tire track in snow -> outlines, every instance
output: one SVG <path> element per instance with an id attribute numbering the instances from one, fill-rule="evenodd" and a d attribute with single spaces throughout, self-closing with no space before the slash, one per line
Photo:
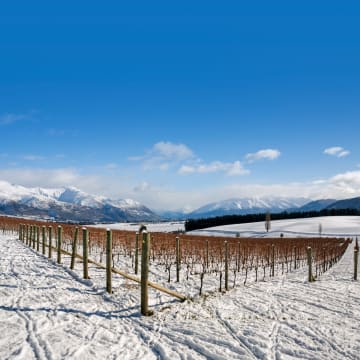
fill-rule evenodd
<path id="1" fill-rule="evenodd" d="M 270 291 L 271 299 L 269 310 L 272 314 L 274 319 L 269 337 L 270 341 L 270 359 L 278 359 L 278 355 L 277 351 L 279 344 L 279 337 L 280 331 L 282 324 L 281 319 L 281 315 L 284 314 L 284 307 L 280 300 L 275 292 L 281 290 L 279 289 L 283 287 L 285 278 L 283 275 L 280 280 L 277 280 L 276 286 L 272 286 Z"/>
<path id="2" fill-rule="evenodd" d="M 225 331 L 228 335 L 236 341 L 240 347 L 250 358 L 254 359 L 258 359 L 258 358 L 253 352 L 252 348 L 243 341 L 240 337 L 235 334 L 235 330 L 224 320 L 222 318 L 218 310 L 216 310 L 212 311 L 209 307 L 204 305 L 206 310 L 212 318 L 215 318 L 220 325 Z"/>

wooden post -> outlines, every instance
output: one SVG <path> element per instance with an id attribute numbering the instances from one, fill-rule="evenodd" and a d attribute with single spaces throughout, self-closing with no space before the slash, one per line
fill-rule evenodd
<path id="1" fill-rule="evenodd" d="M 32 227 L 32 245 L 34 250 L 36 247 L 36 227 L 34 224 Z"/>
<path id="2" fill-rule="evenodd" d="M 42 226 L 42 254 L 45 255 L 46 245 L 46 227 L 44 226 Z"/>
<path id="3" fill-rule="evenodd" d="M 356 249 L 354 251 L 354 280 L 357 280 L 358 266 L 358 259 L 359 251 L 360 250 Z"/>
<path id="4" fill-rule="evenodd" d="M 32 225 L 31 228 L 31 232 L 32 246 L 34 250 L 35 248 L 36 236 L 35 229 L 35 225 Z"/>
<path id="5" fill-rule="evenodd" d="M 271 262 L 271 276 L 274 277 L 275 275 L 274 276 L 275 270 L 275 246 L 273 243 L 272 245 Z"/>
<path id="6" fill-rule="evenodd" d="M 228 258 L 228 241 L 225 241 L 225 290 L 228 291 L 228 277 L 229 273 Z"/>
<path id="7" fill-rule="evenodd" d="M 141 314 L 147 316 L 152 314 L 148 308 L 148 280 L 149 266 L 150 244 L 150 234 L 145 230 L 142 234 L 142 250 L 141 273 Z"/>
<path id="8" fill-rule="evenodd" d="M 22 241 L 22 224 L 20 224 L 19 227 L 19 240 Z"/>
<path id="9" fill-rule="evenodd" d="M 106 288 L 107 292 L 111 294 L 112 292 L 112 233 L 110 229 L 107 229 L 107 233 L 106 252 Z"/>
<path id="10" fill-rule="evenodd" d="M 49 226 L 48 229 L 48 245 L 49 243 L 48 256 L 50 258 L 52 258 L 52 226 Z"/>
<path id="11" fill-rule="evenodd" d="M 313 281 L 312 270 L 312 251 L 311 247 L 307 247 L 307 253 L 308 269 L 308 281 L 311 282 Z"/>
<path id="12" fill-rule="evenodd" d="M 27 225 L 27 245 L 30 246 L 31 246 L 31 226 L 29 225 Z"/>
<path id="13" fill-rule="evenodd" d="M 39 253 L 40 249 L 40 227 L 38 226 L 36 226 L 36 249 Z"/>
<path id="14" fill-rule="evenodd" d="M 71 261 L 70 268 L 72 270 L 74 269 L 76 253 L 78 237 L 78 227 L 76 227 L 75 230 L 73 242 L 72 249 Z"/>
<path id="15" fill-rule="evenodd" d="M 180 252 L 180 241 L 179 237 L 176 237 L 176 282 L 179 282 L 180 276 L 181 263 Z"/>
<path id="16" fill-rule="evenodd" d="M 210 241 L 206 240 L 206 267 L 208 270 L 209 266 L 209 242 Z"/>
<path id="17" fill-rule="evenodd" d="M 28 224 L 26 224 L 25 227 L 25 244 L 28 245 L 28 241 L 29 235 L 28 236 L 29 231 Z"/>
<path id="18" fill-rule="evenodd" d="M 138 272 L 138 265 L 139 249 L 139 234 L 140 233 L 136 232 L 135 239 L 135 273 L 137 276 Z"/>
<path id="19" fill-rule="evenodd" d="M 61 255 L 62 239 L 62 227 L 60 226 L 58 226 L 58 231 L 57 238 L 58 236 L 57 243 L 57 263 L 60 264 L 61 264 Z"/>
<path id="20" fill-rule="evenodd" d="M 81 230 L 83 231 L 83 278 L 85 279 L 89 279 L 88 270 L 88 231 L 85 227 Z"/>

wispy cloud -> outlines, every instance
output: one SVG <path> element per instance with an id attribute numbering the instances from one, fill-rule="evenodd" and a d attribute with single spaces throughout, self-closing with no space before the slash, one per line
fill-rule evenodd
<path id="1" fill-rule="evenodd" d="M 193 152 L 190 148 L 183 144 L 176 144 L 169 142 L 163 142 L 163 141 L 155 144 L 152 151 L 155 153 L 157 153 L 162 156 L 169 159 L 176 159 L 183 160 L 191 158 L 194 156 Z"/>
<path id="2" fill-rule="evenodd" d="M 193 150 L 186 145 L 180 143 L 178 144 L 166 141 L 161 141 L 156 144 L 142 156 L 133 156 L 128 158 L 129 160 L 141 162 L 144 170 L 160 170 L 165 171 L 171 168 L 177 168 L 177 173 L 182 175 L 199 174 L 222 173 L 228 176 L 235 176 L 248 174 L 249 170 L 245 169 L 240 161 L 229 162 L 217 161 L 205 162 L 198 157 L 196 155 Z"/>
<path id="3" fill-rule="evenodd" d="M 223 172 L 227 175 L 232 176 L 249 174 L 249 170 L 245 169 L 242 165 L 240 161 L 236 161 L 232 163 L 228 163 L 219 161 L 214 161 L 207 164 L 201 163 L 203 164 L 191 165 L 182 165 L 178 171 L 178 173 L 184 175 L 196 173 L 201 174 Z"/>
<path id="4" fill-rule="evenodd" d="M 263 149 L 253 153 L 248 153 L 245 158 L 249 163 L 257 161 L 264 159 L 269 160 L 274 160 L 278 158 L 281 154 L 282 153 L 278 150 L 276 149 Z"/>
<path id="5" fill-rule="evenodd" d="M 334 156 L 340 158 L 344 157 L 350 154 L 350 151 L 346 150 L 342 147 L 338 146 L 333 146 L 335 147 L 326 148 L 323 153 L 329 155 Z"/>
<path id="6" fill-rule="evenodd" d="M 54 128 L 47 130 L 48 135 L 57 137 L 60 136 L 64 136 L 65 134 L 65 130 L 59 129 L 52 129 Z"/>
<path id="7" fill-rule="evenodd" d="M 133 188 L 134 192 L 138 193 L 139 192 L 145 192 L 149 190 L 150 190 L 150 186 L 148 182 L 145 181 L 141 182 L 141 183 L 137 185 Z"/>
<path id="8" fill-rule="evenodd" d="M 30 154 L 23 156 L 23 159 L 29 161 L 38 161 L 43 160 L 46 158 L 43 156 L 36 155 Z"/>
<path id="9" fill-rule="evenodd" d="M 360 171 L 350 171 L 348 172 L 343 173 L 333 176 L 335 177 L 330 178 L 329 183 L 334 186 L 340 191 L 345 193 L 352 194 L 359 193 L 360 183 Z"/>
<path id="10" fill-rule="evenodd" d="M 109 163 L 104 166 L 106 169 L 112 170 L 118 168 L 118 164 L 114 163 Z"/>
<path id="11" fill-rule="evenodd" d="M 23 114 L 9 113 L 5 113 L 7 114 L 0 115 L 0 125 L 9 125 L 19 121 L 23 120 L 27 118 L 27 115 Z"/>
<path id="12" fill-rule="evenodd" d="M 171 164 L 173 165 L 186 160 L 190 159 L 194 157 L 194 153 L 190 148 L 183 144 L 177 144 L 170 142 L 161 141 L 157 143 L 149 150 L 145 154 L 141 156 L 132 156 L 128 158 L 131 161 L 141 161 L 145 170 L 150 170 L 157 169 L 165 171 L 169 168 Z"/>

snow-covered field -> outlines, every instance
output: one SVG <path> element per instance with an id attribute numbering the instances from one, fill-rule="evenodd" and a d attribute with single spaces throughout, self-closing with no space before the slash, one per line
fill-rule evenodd
<path id="1" fill-rule="evenodd" d="M 119 230 L 138 231 L 141 225 L 145 225 L 148 231 L 153 232 L 167 232 L 184 231 L 184 221 L 175 221 L 172 222 L 149 223 L 145 222 L 141 224 L 139 223 L 122 223 L 104 224 L 100 224 L 93 226 L 99 228 L 108 228 L 114 230 Z"/>
<path id="2" fill-rule="evenodd" d="M 271 230 L 267 233 L 265 230 L 265 222 L 258 222 L 243 224 L 239 224 L 220 226 L 208 228 L 201 230 L 196 230 L 188 233 L 190 234 L 222 236 L 236 236 L 237 234 L 241 237 L 279 237 L 281 233 L 286 237 L 303 236 L 319 236 L 319 224 L 321 224 L 322 232 L 322 236 L 339 236 L 343 237 L 352 236 L 360 236 L 360 216 L 328 216 L 326 217 L 307 218 L 301 219 L 279 220 L 271 221 Z"/>
<path id="3" fill-rule="evenodd" d="M 27 247 L 12 235 L 0 235 L 0 359 L 205 359 L 359 359 L 360 349 L 360 283 L 352 280 L 353 270 L 353 243 L 348 249 L 342 259 L 314 283 L 306 283 L 306 268 L 262 281 L 238 285 L 225 294 L 215 292 L 181 303 L 155 290 L 150 290 L 150 304 L 155 313 L 152 317 L 141 317 L 139 313 L 139 286 L 119 277 L 113 278 L 114 294 L 107 295 L 104 288 L 104 272 L 90 266 L 90 280 L 81 280 L 82 263 L 77 263 L 74 271 L 69 270 L 69 259 L 63 257 L 64 265 L 58 265 Z M 358 217 L 342 217 L 338 218 L 320 218 L 279 222 L 272 221 L 272 231 L 281 231 L 287 236 L 317 233 L 319 221 L 323 227 L 323 233 L 360 235 L 360 222 Z M 229 230 L 260 236 L 260 224 L 242 224 Z"/>

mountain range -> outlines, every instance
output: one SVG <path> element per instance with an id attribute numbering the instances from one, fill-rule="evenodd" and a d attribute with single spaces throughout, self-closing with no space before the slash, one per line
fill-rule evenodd
<path id="1" fill-rule="evenodd" d="M 11 184 L 4 181 L 0 181 L 0 214 L 22 216 L 28 216 L 61 221 L 88 222 L 113 222 L 136 221 L 159 221 L 161 217 L 140 203 L 130 199 L 120 199 L 116 200 L 88 194 L 74 187 L 50 189 L 36 188 L 28 188 L 18 185 Z"/>
<path id="2" fill-rule="evenodd" d="M 47 189 L 37 187 L 29 188 L 4 181 L 0 181 L 0 214 L 28 217 L 34 217 L 59 221 L 66 221 L 90 223 L 99 222 L 132 222 L 149 221 L 194 219 L 236 214 L 240 215 L 269 212 L 298 211 L 302 212 L 309 211 L 319 211 L 323 209 L 342 209 L 351 208 L 360 210 L 360 197 L 342 200 L 330 199 L 311 200 L 306 198 L 266 197 L 238 198 L 211 203 L 203 206 L 189 213 L 169 211 L 155 212 L 139 202 L 129 199 L 112 199 L 101 196 L 97 196 L 86 193 L 74 187 Z"/>
<path id="3" fill-rule="evenodd" d="M 299 208 L 309 202 L 309 199 L 303 198 L 268 197 L 251 197 L 253 198 L 230 199 L 205 205 L 187 215 L 190 218 L 202 218 L 219 216 L 230 215 L 239 215 L 269 212 L 277 212 L 297 210 Z"/>

